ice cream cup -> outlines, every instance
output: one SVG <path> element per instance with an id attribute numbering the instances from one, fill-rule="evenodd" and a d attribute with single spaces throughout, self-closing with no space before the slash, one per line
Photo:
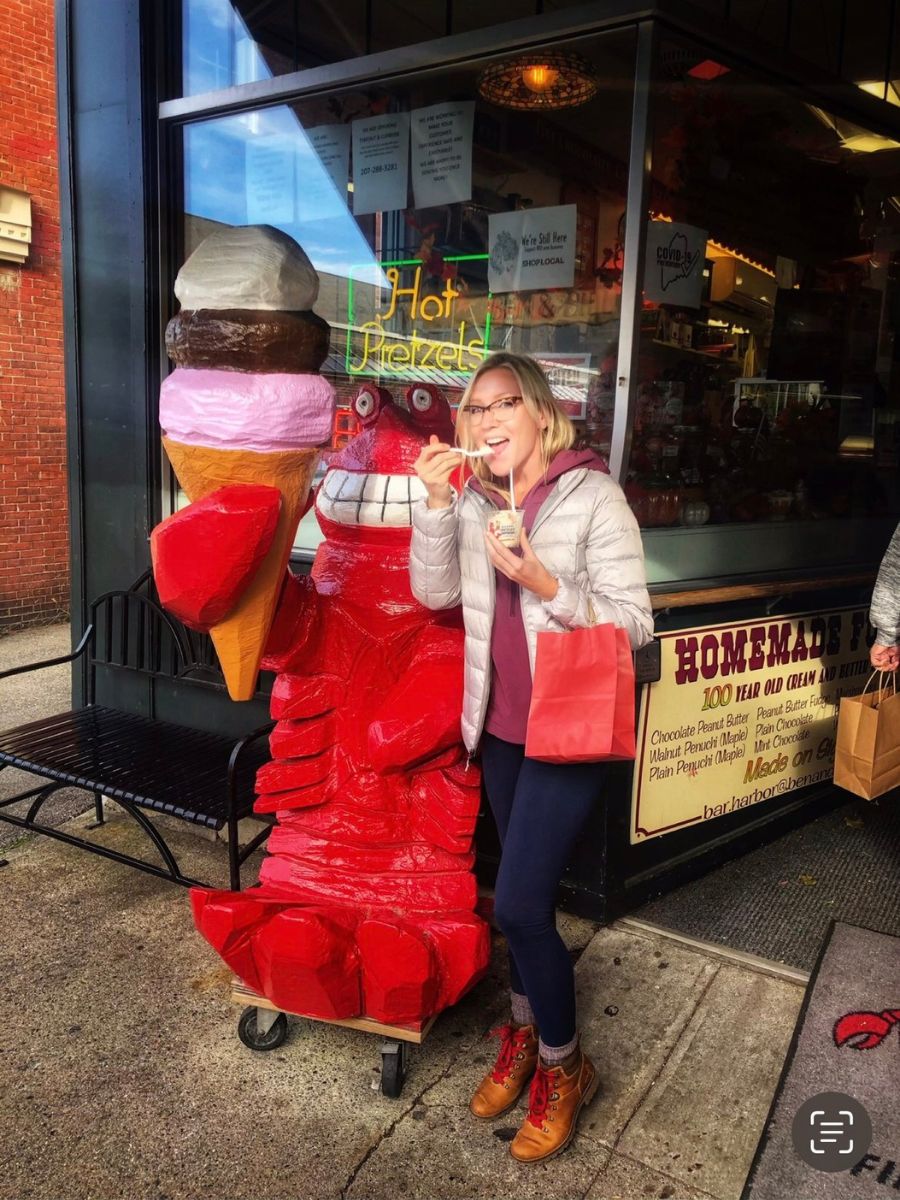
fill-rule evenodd
<path id="1" fill-rule="evenodd" d="M 507 510 L 496 511 L 488 520 L 488 529 L 505 547 L 514 548 L 520 546 L 521 539 L 523 515 L 520 510 Z"/>

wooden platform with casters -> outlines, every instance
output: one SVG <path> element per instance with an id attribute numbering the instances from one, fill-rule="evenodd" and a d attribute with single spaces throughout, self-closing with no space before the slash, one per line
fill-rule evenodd
<path id="1" fill-rule="evenodd" d="M 277 1049 L 283 1042 L 288 1030 L 287 1015 L 349 1028 L 379 1035 L 386 1039 L 381 1048 L 382 1064 L 381 1090 L 386 1097 L 395 1098 L 400 1096 L 407 1069 L 409 1044 L 422 1044 L 438 1016 L 432 1016 L 427 1021 L 406 1025 L 390 1025 L 365 1017 L 337 1019 L 314 1017 L 301 1013 L 286 1013 L 235 977 L 232 982 L 231 1001 L 244 1008 L 237 1028 L 240 1040 L 251 1049 L 261 1051 Z"/>

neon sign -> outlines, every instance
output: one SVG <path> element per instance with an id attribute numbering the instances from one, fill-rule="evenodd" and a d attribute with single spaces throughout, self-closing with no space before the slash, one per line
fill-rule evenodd
<path id="1" fill-rule="evenodd" d="M 483 331 L 471 318 L 457 320 L 456 303 L 460 295 L 452 280 L 445 281 L 443 292 L 422 294 L 423 264 L 418 258 L 382 263 L 391 291 L 386 310 L 358 326 L 354 323 L 353 279 L 348 280 L 348 324 L 345 364 L 348 375 L 414 377 L 422 370 L 436 370 L 465 377 L 482 361 L 489 349 L 491 320 L 490 311 L 486 313 Z M 444 262 L 486 261 L 488 254 L 445 256 Z M 399 318 L 406 327 L 402 332 L 388 326 Z M 404 283 L 403 271 L 412 273 Z"/>

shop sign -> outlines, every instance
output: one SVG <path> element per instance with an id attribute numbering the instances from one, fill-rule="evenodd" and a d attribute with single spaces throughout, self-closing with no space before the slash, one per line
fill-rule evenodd
<path id="1" fill-rule="evenodd" d="M 644 298 L 648 301 L 681 307 L 696 308 L 701 304 L 703 287 L 703 272 L 708 232 L 686 224 L 651 220 L 648 224 L 645 265 Z"/>
<path id="2" fill-rule="evenodd" d="M 577 205 L 566 205 L 490 214 L 488 240 L 490 251 L 488 266 L 488 281 L 491 292 L 525 291 L 550 288 L 572 288 L 575 276 Z"/>
<path id="3" fill-rule="evenodd" d="M 491 321 L 486 306 L 481 324 L 475 320 L 475 303 L 456 277 L 437 280 L 427 275 L 420 259 L 382 263 L 390 292 L 385 308 L 369 321 L 355 324 L 353 280 L 348 291 L 348 324 L 345 363 L 348 375 L 371 375 L 410 379 L 423 378 L 422 372 L 437 371 L 459 376 L 461 381 L 477 367 L 488 352 Z M 458 256 L 444 256 L 443 263 L 450 264 L 485 260 L 486 254 Z"/>
<path id="4" fill-rule="evenodd" d="M 661 634 L 661 681 L 645 687 L 641 700 L 632 799 L 631 843 L 635 843 L 720 817 L 831 778 L 833 770 L 836 725 L 840 696 L 861 692 L 869 672 L 869 649 L 872 638 L 865 609 L 842 610 L 770 618 Z"/>

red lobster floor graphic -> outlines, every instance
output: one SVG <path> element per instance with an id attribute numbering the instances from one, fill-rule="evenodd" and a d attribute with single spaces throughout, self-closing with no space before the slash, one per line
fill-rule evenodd
<path id="1" fill-rule="evenodd" d="M 833 1030 L 833 1039 L 837 1047 L 847 1045 L 858 1050 L 868 1050 L 879 1046 L 887 1037 L 892 1027 L 900 1023 L 900 1008 L 892 1010 L 885 1010 L 880 1013 L 863 1011 L 855 1011 L 844 1014 L 835 1023 Z"/>

